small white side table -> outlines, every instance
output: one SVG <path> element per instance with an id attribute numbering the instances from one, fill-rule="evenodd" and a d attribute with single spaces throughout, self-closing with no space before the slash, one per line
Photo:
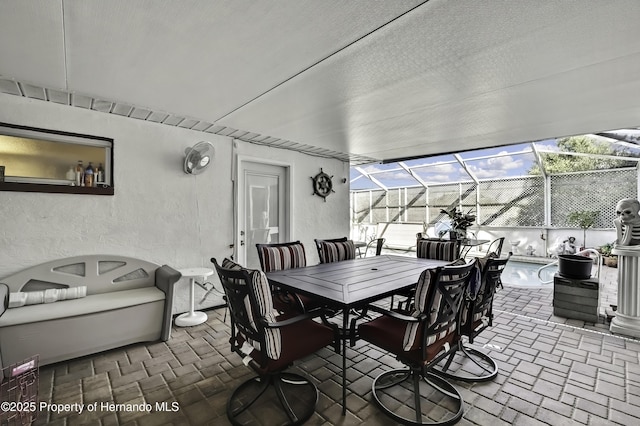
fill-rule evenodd
<path id="1" fill-rule="evenodd" d="M 195 278 L 200 277 L 204 278 L 213 275 L 213 270 L 209 268 L 188 268 L 177 270 L 183 275 L 181 276 L 190 279 L 190 311 L 182 314 L 177 317 L 175 321 L 176 326 L 184 327 L 197 325 L 206 322 L 208 318 L 206 313 L 198 311 L 194 311 L 195 303 L 194 290 L 195 282 Z"/>

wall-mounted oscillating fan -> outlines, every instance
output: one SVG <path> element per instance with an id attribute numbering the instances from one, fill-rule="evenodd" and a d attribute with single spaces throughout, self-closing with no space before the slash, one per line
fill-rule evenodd
<path id="1" fill-rule="evenodd" d="M 185 149 L 184 170 L 186 174 L 197 174 L 202 173 L 213 160 L 214 152 L 214 147 L 210 142 L 202 141 L 192 147 Z"/>

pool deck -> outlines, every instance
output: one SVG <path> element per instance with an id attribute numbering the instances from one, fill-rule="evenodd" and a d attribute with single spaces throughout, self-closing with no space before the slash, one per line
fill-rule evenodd
<path id="1" fill-rule="evenodd" d="M 553 312 L 553 283 L 541 286 L 533 282 L 531 287 L 509 287 L 509 282 L 504 282 L 504 288 L 497 293 L 495 308 L 505 312 L 514 313 L 537 319 L 610 334 L 607 314 L 611 314 L 611 305 L 617 305 L 617 277 L 618 269 L 602 266 L 599 279 L 600 296 L 599 307 L 599 322 L 595 323 L 555 316 Z"/>

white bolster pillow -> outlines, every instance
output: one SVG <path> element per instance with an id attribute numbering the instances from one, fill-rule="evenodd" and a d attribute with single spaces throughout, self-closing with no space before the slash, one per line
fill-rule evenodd
<path id="1" fill-rule="evenodd" d="M 62 300 L 82 298 L 86 296 L 86 286 L 79 286 L 62 289 L 48 289 L 43 291 L 21 292 L 10 293 L 9 298 L 9 308 L 22 307 L 20 306 L 47 303 L 51 303 Z"/>

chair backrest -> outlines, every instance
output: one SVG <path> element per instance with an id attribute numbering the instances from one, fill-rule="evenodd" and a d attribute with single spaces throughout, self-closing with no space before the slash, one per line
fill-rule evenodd
<path id="1" fill-rule="evenodd" d="M 490 244 L 487 250 L 487 254 L 492 252 L 496 254 L 498 258 L 499 257 L 501 256 L 501 252 L 505 238 L 506 237 L 501 237 L 494 239 Z"/>
<path id="2" fill-rule="evenodd" d="M 406 327 L 403 344 L 405 352 L 422 348 L 422 359 L 427 360 L 434 356 L 427 354 L 427 348 L 438 342 L 445 343 L 453 341 L 454 335 L 459 332 L 460 311 L 472 274 L 477 267 L 477 259 L 469 263 L 459 262 L 459 264 L 424 270 L 418 281 L 416 288 L 414 310 L 411 315 L 417 318 L 421 318 L 421 322 L 411 323 Z M 438 353 L 440 348 L 436 348 L 433 353 Z"/>
<path id="3" fill-rule="evenodd" d="M 306 255 L 304 245 L 299 241 L 268 244 L 256 244 L 259 259 L 262 271 L 267 272 L 304 267 L 306 266 Z"/>
<path id="4" fill-rule="evenodd" d="M 319 254 L 320 263 L 329 263 L 351 259 L 354 259 L 356 255 L 356 251 L 354 243 L 352 240 L 348 240 L 346 236 L 342 238 L 334 239 L 315 239 L 314 241 Z"/>
<path id="5" fill-rule="evenodd" d="M 422 258 L 449 261 L 454 261 L 460 258 L 460 246 L 458 241 L 449 241 L 433 239 L 418 239 L 416 245 L 416 254 L 418 258 Z"/>
<path id="6" fill-rule="evenodd" d="M 369 248 L 374 246 L 374 244 L 376 248 L 375 255 L 377 256 L 381 255 L 381 253 L 385 240 L 385 238 L 379 238 L 371 240 L 368 244 L 365 250 L 365 256 L 369 249 Z"/>
<path id="7" fill-rule="evenodd" d="M 231 328 L 232 336 L 230 340 L 233 351 L 246 353 L 246 343 L 263 353 L 260 359 L 266 362 L 268 358 L 275 360 L 279 359 L 281 352 L 281 341 L 280 330 L 265 327 L 263 322 L 275 322 L 277 314 L 273 307 L 273 302 L 268 280 L 262 271 L 246 269 L 229 259 L 224 259 L 220 266 L 215 258 L 210 259 L 214 264 L 224 290 L 231 316 Z"/>
<path id="8" fill-rule="evenodd" d="M 468 305 L 464 310 L 462 322 L 462 333 L 469 338 L 470 343 L 473 343 L 473 339 L 484 329 L 492 326 L 493 313 L 492 310 L 494 297 L 497 289 L 501 284 L 501 275 L 510 257 L 501 259 L 493 256 L 490 253 L 487 257 L 478 260 L 481 270 L 480 285 L 476 294 L 468 300 Z"/>

